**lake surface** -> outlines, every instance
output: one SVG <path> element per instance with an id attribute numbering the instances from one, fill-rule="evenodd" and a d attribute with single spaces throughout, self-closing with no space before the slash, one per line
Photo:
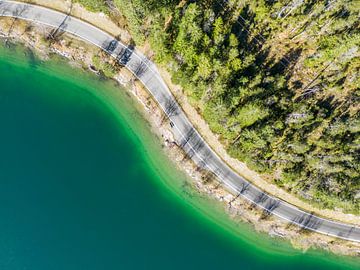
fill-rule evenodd
<path id="1" fill-rule="evenodd" d="M 232 223 L 224 214 L 218 204 L 200 196 L 187 183 L 188 179 L 161 153 L 160 141 L 151 134 L 148 125 L 139 112 L 136 104 L 123 88 L 115 87 L 113 82 L 101 81 L 96 77 L 68 67 L 61 61 L 41 62 L 28 51 L 0 49 L 0 124 L 0 269 L 68 270 L 139 269 L 331 269 L 360 269 L 358 260 L 347 258 L 339 258 L 324 252 L 312 251 L 305 253 L 292 249 L 289 244 L 254 232 L 248 225 Z"/>

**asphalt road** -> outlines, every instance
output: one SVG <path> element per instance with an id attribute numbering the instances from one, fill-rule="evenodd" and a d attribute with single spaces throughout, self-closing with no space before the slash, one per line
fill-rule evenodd
<path id="1" fill-rule="evenodd" d="M 291 223 L 312 231 L 352 241 L 360 242 L 360 228 L 346 224 L 321 218 L 306 212 L 279 199 L 269 195 L 250 183 L 231 169 L 207 144 L 194 128 L 176 101 L 160 75 L 154 63 L 149 60 L 137 50 L 127 49 L 127 46 L 119 42 L 114 42 L 110 44 L 115 38 L 105 32 L 85 22 L 62 13 L 38 6 L 12 1 L 0 1 L 0 16 L 14 17 L 53 27 L 58 30 L 53 35 L 57 35 L 63 32 L 68 32 L 106 51 L 114 57 L 118 57 L 126 66 L 144 85 L 170 119 L 174 136 L 178 144 L 184 149 L 197 165 L 214 173 L 223 186 L 235 194 L 248 200 L 263 210 L 264 214 L 275 215 Z"/>

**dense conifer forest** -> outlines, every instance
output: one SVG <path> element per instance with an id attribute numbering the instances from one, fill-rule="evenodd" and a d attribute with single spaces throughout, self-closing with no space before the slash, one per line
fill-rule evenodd
<path id="1" fill-rule="evenodd" d="M 356 0 L 206 0 L 202 1 L 170 0 L 77 0 L 92 10 L 105 12 L 116 20 L 126 21 L 135 43 L 139 46 L 148 41 L 155 53 L 155 60 L 171 72 L 173 82 L 182 86 L 192 104 L 204 118 L 232 156 L 242 161 L 271 181 L 302 198 L 322 207 L 342 209 L 347 212 L 360 213 L 360 116 L 360 1 Z"/>

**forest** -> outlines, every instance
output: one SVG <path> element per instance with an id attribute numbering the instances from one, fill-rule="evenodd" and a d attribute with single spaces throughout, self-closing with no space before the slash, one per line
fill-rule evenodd
<path id="1" fill-rule="evenodd" d="M 360 214 L 360 101 L 360 3 L 355 0 L 205 0 L 201 1 L 175 0 L 76 0 L 93 11 L 103 11 L 115 20 L 125 20 L 136 45 L 150 44 L 155 54 L 155 61 L 165 67 L 171 73 L 173 82 L 180 85 L 192 104 L 208 123 L 212 131 L 217 134 L 230 155 L 242 161 L 269 181 L 273 182 L 303 199 L 321 207 L 339 209 L 348 212 Z"/>

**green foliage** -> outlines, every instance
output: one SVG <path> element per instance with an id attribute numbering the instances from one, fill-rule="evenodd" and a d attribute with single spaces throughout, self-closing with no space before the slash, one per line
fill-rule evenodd
<path id="1" fill-rule="evenodd" d="M 79 2 L 77 3 L 81 4 L 91 11 L 96 12 L 102 12 L 108 14 L 109 12 L 109 10 L 105 0 L 76 0 L 73 2 Z"/>
<path id="2" fill-rule="evenodd" d="M 267 116 L 269 115 L 268 111 L 260 106 L 252 103 L 249 103 L 239 108 L 237 112 L 237 116 L 236 117 L 242 128 L 251 126 L 252 125 L 258 121 L 263 119 Z"/>
<path id="3" fill-rule="evenodd" d="M 105 76 L 109 78 L 113 78 L 116 74 L 115 68 L 109 63 L 107 61 L 103 60 L 104 58 L 97 55 L 94 55 L 92 59 L 92 61 L 96 69 L 103 73 L 104 75 Z"/>

